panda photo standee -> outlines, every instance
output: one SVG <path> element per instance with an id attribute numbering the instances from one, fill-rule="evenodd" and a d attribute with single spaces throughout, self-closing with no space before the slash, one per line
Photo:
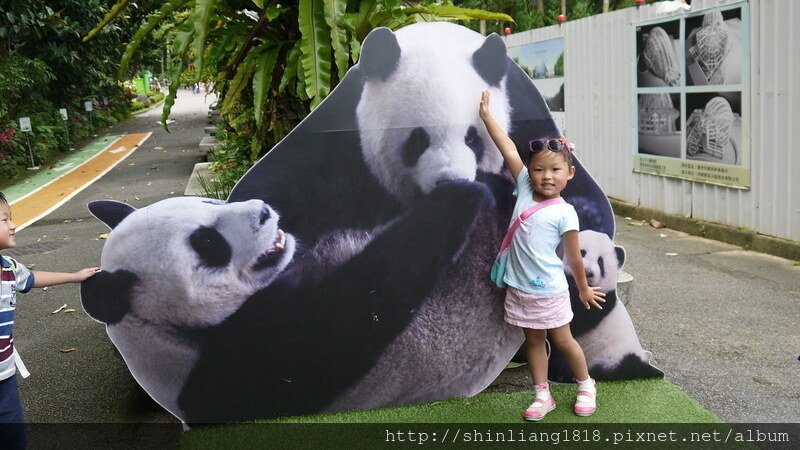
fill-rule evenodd
<path id="1" fill-rule="evenodd" d="M 524 340 L 522 331 L 502 321 L 504 291 L 492 285 L 487 276 L 512 212 L 514 185 L 477 112 L 481 91 L 492 90 L 492 114 L 521 149 L 531 139 L 561 135 L 542 97 L 526 74 L 507 55 L 504 40 L 497 35 L 485 36 L 451 23 L 418 23 L 398 30 L 374 29 L 363 42 L 361 58 L 326 99 L 240 179 L 226 202 L 199 198 L 171 198 L 137 210 L 122 203 L 100 200 L 89 205 L 92 213 L 112 229 L 101 253 L 102 272 L 82 285 L 81 296 L 86 313 L 103 324 L 137 382 L 163 407 L 187 423 L 223 422 L 374 408 L 476 395 L 502 372 Z M 576 158 L 576 175 L 562 195 L 578 211 L 586 268 L 608 294 L 602 313 L 577 314 L 572 326 L 597 379 L 626 379 L 663 376 L 640 345 L 626 308 L 614 294 L 625 251 L 613 244 L 615 217 L 602 190 Z M 555 353 L 551 380 L 571 379 Z"/>

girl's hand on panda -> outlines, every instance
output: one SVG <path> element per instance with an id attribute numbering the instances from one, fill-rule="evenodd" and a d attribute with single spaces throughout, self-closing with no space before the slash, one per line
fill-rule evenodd
<path id="1" fill-rule="evenodd" d="M 599 309 L 603 309 L 601 305 L 597 302 L 605 302 L 605 293 L 601 292 L 599 287 L 586 286 L 586 288 L 580 289 L 580 299 L 585 309 L 589 309 L 592 307 Z"/>
<path id="2" fill-rule="evenodd" d="M 479 109 L 479 114 L 482 120 L 486 120 L 486 118 L 491 117 L 489 109 L 490 95 L 490 91 L 485 89 L 482 93 L 481 98 Z"/>

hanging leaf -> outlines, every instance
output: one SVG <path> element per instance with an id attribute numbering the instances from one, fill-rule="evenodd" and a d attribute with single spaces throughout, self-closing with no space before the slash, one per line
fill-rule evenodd
<path id="1" fill-rule="evenodd" d="M 278 55 L 280 47 L 275 46 L 265 51 L 255 60 L 255 72 L 253 78 L 254 108 L 255 120 L 258 128 L 260 128 L 263 120 L 263 109 L 269 93 L 269 88 L 272 82 L 272 75 Z"/>
<path id="2" fill-rule="evenodd" d="M 118 80 L 124 80 L 127 69 L 132 58 L 144 40 L 152 31 L 165 17 L 170 16 L 173 12 L 191 1 L 192 0 L 173 0 L 162 5 L 160 9 L 155 13 L 150 15 L 146 23 L 139 27 L 131 41 L 127 45 L 124 53 L 121 59 L 117 74 Z"/>
<path id="3" fill-rule="evenodd" d="M 453 5 L 433 4 L 423 7 L 417 7 L 404 9 L 407 15 L 424 13 L 438 16 L 441 18 L 446 18 L 462 20 L 476 20 L 499 21 L 506 21 L 515 23 L 512 17 L 503 13 L 497 13 L 481 10 L 458 7 Z"/>
<path id="4" fill-rule="evenodd" d="M 123 10 L 129 1 L 130 0 L 119 0 L 117 4 L 115 4 L 98 25 L 91 30 L 87 34 L 82 41 L 85 42 L 95 37 L 101 30 L 118 16 Z"/>
<path id="5" fill-rule="evenodd" d="M 168 94 L 165 99 L 162 111 L 161 120 L 162 125 L 167 132 L 169 132 L 167 121 L 176 97 L 178 88 L 180 84 L 180 75 L 183 70 L 185 59 L 188 53 L 194 30 L 191 24 L 186 24 L 181 27 L 181 31 L 176 35 L 174 42 L 175 55 L 173 59 L 170 71 L 170 84 Z"/>
<path id="6" fill-rule="evenodd" d="M 356 63 L 360 57 L 361 45 L 361 44 L 357 39 L 353 38 L 350 42 L 350 48 L 352 60 Z"/>
<path id="7" fill-rule="evenodd" d="M 281 80 L 278 89 L 278 93 L 283 93 L 286 86 L 292 81 L 297 78 L 297 70 L 299 58 L 301 53 L 300 48 L 300 43 L 298 40 L 289 52 L 286 58 L 286 62 Z"/>
<path id="8" fill-rule="evenodd" d="M 195 82 L 199 82 L 201 77 L 204 66 L 204 54 L 208 29 L 209 19 L 214 6 L 215 0 L 196 0 L 193 11 L 194 37 L 194 61 L 196 74 L 195 78 Z"/>
<path id="9" fill-rule="evenodd" d="M 330 91 L 330 72 L 331 68 L 330 53 L 331 43 L 329 30 L 325 21 L 324 6 L 322 0 L 301 0 L 299 4 L 299 26 L 301 33 L 301 48 L 302 54 L 301 63 L 306 94 L 312 101 L 312 109 L 320 103 Z"/>
<path id="10" fill-rule="evenodd" d="M 297 72 L 296 75 L 297 80 L 296 89 L 296 94 L 299 99 L 304 101 L 309 99 L 306 89 L 305 79 L 303 70 L 303 66 L 301 62 L 302 55 L 302 51 L 301 51 L 297 61 L 296 68 Z M 299 46 L 301 43 L 299 40 L 298 42 Z"/>
<path id="11" fill-rule="evenodd" d="M 260 53 L 254 50 L 247 55 L 242 63 L 240 64 L 234 77 L 230 84 L 223 101 L 220 111 L 221 114 L 227 114 L 237 102 L 240 96 L 242 91 L 247 85 L 250 80 L 254 70 L 255 70 L 254 58 Z"/>
<path id="12" fill-rule="evenodd" d="M 284 8 L 279 5 L 277 6 L 268 6 L 265 13 L 269 21 L 273 21 L 285 11 L 288 9 Z"/>
<path id="13" fill-rule="evenodd" d="M 327 24 L 330 29 L 331 43 L 334 53 L 334 57 L 340 81 L 344 77 L 347 71 L 350 54 L 348 44 L 347 30 L 342 26 L 338 24 L 346 12 L 347 0 L 324 0 L 325 14 L 325 19 Z"/>

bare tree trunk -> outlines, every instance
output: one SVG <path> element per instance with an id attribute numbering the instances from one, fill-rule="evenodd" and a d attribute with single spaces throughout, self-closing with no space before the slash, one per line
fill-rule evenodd
<path id="1" fill-rule="evenodd" d="M 566 16 L 566 0 L 561 0 L 561 14 Z"/>
<path id="2" fill-rule="evenodd" d="M 544 0 L 533 0 L 533 5 L 535 9 L 536 10 L 543 15 L 544 15 Z"/>
<path id="3" fill-rule="evenodd" d="M 602 8 L 602 12 L 606 14 L 609 10 L 609 0 L 603 0 Z"/>

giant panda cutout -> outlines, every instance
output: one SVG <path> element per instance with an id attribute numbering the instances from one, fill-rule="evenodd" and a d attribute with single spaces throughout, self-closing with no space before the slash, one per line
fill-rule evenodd
<path id="1" fill-rule="evenodd" d="M 308 413 L 336 398 L 354 381 L 354 375 L 368 370 L 383 347 L 401 332 L 435 283 L 462 250 L 482 208 L 491 208 L 494 201 L 488 190 L 480 184 L 454 181 L 440 185 L 401 216 L 374 234 L 344 230 L 319 240 L 318 248 L 308 250 L 304 259 L 298 262 L 295 239 L 290 230 L 278 229 L 279 215 L 261 200 L 228 203 L 198 198 L 172 198 L 138 210 L 122 203 L 106 200 L 92 202 L 89 206 L 93 214 L 112 228 L 101 258 L 102 271 L 81 287 L 82 305 L 91 317 L 106 324 L 108 334 L 138 382 L 163 407 L 180 418 L 203 422 Z M 213 391 L 196 392 L 192 402 L 204 404 L 209 398 L 211 408 L 226 400 L 235 401 L 234 410 L 185 412 L 178 397 L 203 350 L 209 347 L 252 358 L 246 366 L 225 368 Z M 254 319 L 250 327 L 240 329 L 238 323 L 226 321 L 231 315 Z M 437 211 L 456 202 L 461 209 L 444 218 Z M 397 265 L 396 260 L 415 260 L 413 265 Z M 328 258 L 333 251 L 340 260 L 332 263 Z M 239 339 L 218 340 L 233 333 Z"/>
<path id="2" fill-rule="evenodd" d="M 521 330 L 503 323 L 502 291 L 488 282 L 488 270 L 511 217 L 513 184 L 477 113 L 481 91 L 491 88 L 493 114 L 521 149 L 530 138 L 561 135 L 541 96 L 525 73 L 507 57 L 502 39 L 496 35 L 484 37 L 463 27 L 445 23 L 414 24 L 395 32 L 377 28 L 364 40 L 361 60 L 322 103 L 240 180 L 226 204 L 197 202 L 191 207 L 153 205 L 137 212 L 105 201 L 92 206 L 93 213 L 113 229 L 103 251 L 104 275 L 83 283 L 82 299 L 88 314 L 104 323 L 138 381 L 158 401 L 183 421 L 216 422 L 367 408 L 474 395 L 486 387 L 506 365 L 523 341 Z M 153 272 L 129 256 L 138 252 L 144 260 L 156 252 L 185 273 L 236 272 L 218 261 L 265 259 L 277 274 L 251 293 L 246 292 L 214 313 L 214 320 L 194 320 L 191 327 L 172 324 L 203 310 L 167 309 L 163 327 L 175 341 L 181 367 L 161 370 L 149 358 L 153 343 L 132 338 L 139 303 L 160 296 L 149 280 L 159 278 L 178 280 L 184 290 L 164 303 L 196 302 L 208 280 L 176 277 L 168 269 Z M 614 217 L 605 195 L 577 160 L 577 172 L 563 196 L 577 208 L 582 227 L 613 238 Z M 170 245 L 158 239 L 131 250 L 114 236 L 148 228 L 153 219 L 184 224 L 168 232 Z M 206 251 L 219 264 L 205 269 L 190 237 L 200 228 L 230 250 L 222 256 Z M 254 225 L 256 210 L 268 211 L 285 232 L 277 233 L 269 219 L 238 236 L 231 235 L 227 217 L 248 211 Z M 274 233 L 274 240 L 240 255 L 234 242 L 254 242 L 253 233 Z M 635 361 L 643 370 L 625 373 L 630 378 L 654 375 L 644 353 Z M 602 357 L 613 378 L 614 367 L 630 354 L 604 353 Z M 591 330 L 604 319 L 600 314 L 581 318 L 583 326 Z M 109 306 L 115 300 L 115 290 L 126 293 L 123 307 Z M 624 340 L 639 343 L 632 326 Z M 623 305 L 617 304 L 616 311 L 628 318 Z M 162 328 L 156 321 L 139 324 Z"/>

